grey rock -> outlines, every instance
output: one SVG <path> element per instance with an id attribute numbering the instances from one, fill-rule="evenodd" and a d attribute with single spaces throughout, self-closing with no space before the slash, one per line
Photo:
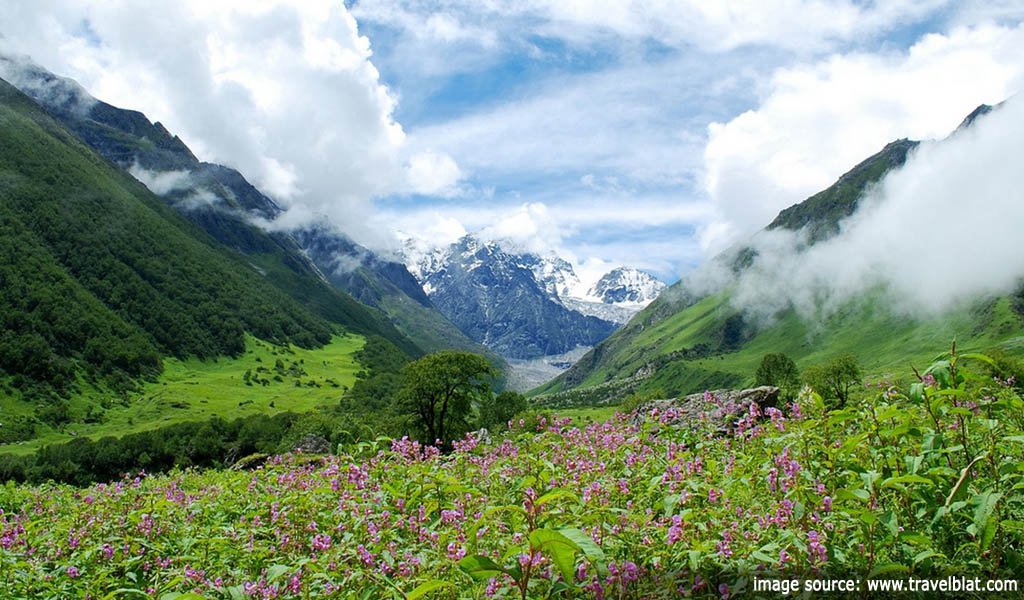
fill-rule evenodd
<path id="1" fill-rule="evenodd" d="M 307 434 L 299 440 L 295 446 L 294 451 L 309 454 L 329 454 L 331 450 L 331 446 L 328 440 L 316 434 Z"/>
<path id="2" fill-rule="evenodd" d="M 710 419 L 724 424 L 733 417 L 749 413 L 751 405 L 755 404 L 762 409 L 776 406 L 779 396 L 779 388 L 772 386 L 761 386 L 739 390 L 717 390 L 689 395 L 679 398 L 652 400 L 640 406 L 633 417 L 634 424 L 639 424 L 648 419 L 656 408 L 660 415 L 670 410 L 676 412 L 676 422 L 694 424 Z"/>

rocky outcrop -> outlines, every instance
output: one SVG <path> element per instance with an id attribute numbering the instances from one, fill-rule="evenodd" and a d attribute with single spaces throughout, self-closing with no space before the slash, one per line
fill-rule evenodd
<path id="1" fill-rule="evenodd" d="M 306 454 L 328 454 L 332 451 L 330 442 L 321 436 L 310 433 L 302 437 L 296 444 L 294 448 L 294 452 L 300 452 Z"/>
<path id="2" fill-rule="evenodd" d="M 779 388 L 772 386 L 761 386 L 739 390 L 718 390 L 689 395 L 681 398 L 654 400 L 641 405 L 635 413 L 634 421 L 638 424 L 648 419 L 671 413 L 673 422 L 692 423 L 704 422 L 709 419 L 725 423 L 737 416 L 751 413 L 751 406 L 756 404 L 759 409 L 776 406 L 779 396 Z"/>

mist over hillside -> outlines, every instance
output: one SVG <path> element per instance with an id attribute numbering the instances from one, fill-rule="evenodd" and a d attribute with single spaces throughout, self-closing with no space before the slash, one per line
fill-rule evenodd
<path id="1" fill-rule="evenodd" d="M 730 288 L 732 305 L 762 320 L 792 306 L 803 318 L 825 318 L 849 301 L 870 290 L 883 289 L 890 310 L 909 316 L 933 317 L 976 300 L 1014 292 L 1024 277 L 1024 247 L 1018 241 L 1024 210 L 1019 191 L 1024 188 L 1024 170 L 1015 158 L 1024 132 L 1024 102 L 1015 97 L 942 140 L 922 142 L 908 152 L 905 163 L 868 188 L 859 199 L 856 212 L 838 222 L 838 233 L 822 240 L 813 240 L 811 228 L 763 230 L 718 260 L 709 261 L 685 278 L 683 288 L 693 295 L 708 295 Z M 737 275 L 730 260 L 741 249 L 751 257 Z"/>

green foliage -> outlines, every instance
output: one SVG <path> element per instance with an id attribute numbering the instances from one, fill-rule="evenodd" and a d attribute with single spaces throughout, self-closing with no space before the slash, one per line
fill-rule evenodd
<path id="1" fill-rule="evenodd" d="M 999 348 L 991 348 L 984 353 L 991 359 L 991 363 L 988 363 L 988 371 L 991 376 L 997 379 L 1008 383 L 1019 389 L 1024 389 L 1024 360 L 1018 357 L 1010 355 L 1005 351 Z"/>
<path id="2" fill-rule="evenodd" d="M 8 415 L 0 414 L 0 444 L 4 444 L 22 441 L 30 439 L 35 436 L 38 419 L 19 415 Z"/>
<path id="3" fill-rule="evenodd" d="M 991 357 L 952 350 L 937 357 L 910 387 L 886 385 L 872 398 L 829 411 L 810 390 L 781 409 L 737 406 L 713 398 L 698 420 L 665 412 L 615 417 L 608 422 L 573 428 L 566 420 L 541 414 L 488 443 L 467 437 L 446 454 L 408 440 L 365 440 L 337 456 L 271 458 L 257 471 L 186 470 L 82 489 L 62 485 L 0 486 L 0 528 L 7 545 L 0 548 L 0 595 L 7 597 L 98 597 L 123 588 L 168 598 L 191 593 L 212 598 L 243 597 L 246 589 L 276 585 L 275 597 L 292 600 L 309 597 L 364 598 L 580 598 L 759 597 L 751 588 L 754 577 L 806 580 L 839 577 L 869 581 L 881 579 L 1017 579 L 1024 564 L 1024 401 L 1014 387 L 988 377 Z M 80 453 L 100 462 L 110 460 L 84 440 L 48 455 L 51 472 L 74 479 L 84 465 L 73 458 Z M 233 428 L 232 423 L 212 423 L 188 436 L 194 452 L 218 448 L 197 442 Z M 252 427 L 263 439 L 283 434 L 297 423 L 262 423 L 254 417 Z M 0 475 L 25 468 L 0 456 Z M 161 465 L 160 451 L 149 462 Z"/>
<path id="4" fill-rule="evenodd" d="M 304 433 L 319 432 L 324 419 L 317 412 L 301 416 L 292 413 L 280 413 L 273 416 L 257 415 L 229 421 L 216 417 L 204 422 L 180 423 L 117 438 L 110 436 L 98 439 L 78 438 L 66 443 L 47 445 L 35 454 L 26 456 L 0 455 L 0 480 L 40 482 L 51 480 L 82 486 L 95 482 L 117 479 L 126 473 L 135 473 L 142 470 L 153 473 L 167 471 L 175 467 L 199 466 L 214 467 L 230 466 L 236 459 L 255 453 L 268 453 L 292 449 L 288 444 L 298 440 Z"/>
<path id="5" fill-rule="evenodd" d="M 830 401 L 836 401 L 829 406 L 841 407 L 845 406 L 850 398 L 850 391 L 861 383 L 862 373 L 854 355 L 846 353 L 835 356 L 826 362 L 808 367 L 804 373 L 804 381 Z"/>
<path id="6" fill-rule="evenodd" d="M 458 351 L 444 351 L 428 355 L 405 366 L 402 371 L 402 384 L 398 398 L 405 412 L 413 416 L 422 441 L 429 443 L 439 440 L 446 444 L 470 430 L 473 405 L 490 396 L 493 379 L 497 374 L 492 365 L 482 356 Z"/>
<path id="7" fill-rule="evenodd" d="M 244 348 L 244 332 L 279 343 L 291 342 L 304 347 L 318 347 L 331 339 L 331 325 L 300 306 L 175 213 L 134 179 L 102 160 L 5 82 L 0 84 L 0 113 L 4 134 L 0 139 L 0 328 L 0 371 L 66 392 L 80 370 L 90 378 L 103 378 L 108 385 L 122 388 L 141 376 L 154 376 L 160 369 L 160 355 L 208 357 L 239 354 Z"/>
<path id="8" fill-rule="evenodd" d="M 765 355 L 760 364 L 755 375 L 755 386 L 774 386 L 780 389 L 780 399 L 789 401 L 795 398 L 800 386 L 800 374 L 794 361 L 784 353 L 770 353 Z"/>
<path id="9" fill-rule="evenodd" d="M 505 390 L 496 395 L 484 395 L 479 402 L 479 415 L 477 421 L 477 427 L 486 428 L 500 427 L 504 425 L 516 415 L 527 409 L 528 405 L 525 397 L 520 393 L 509 390 Z"/>

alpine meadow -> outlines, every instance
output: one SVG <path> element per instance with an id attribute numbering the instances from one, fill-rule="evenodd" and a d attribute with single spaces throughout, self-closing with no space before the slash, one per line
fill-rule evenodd
<path id="1" fill-rule="evenodd" d="M 1024 598 L 1024 98 L 1024 5 L 1019 2 L 809 0 L 752 2 L 285 0 L 174 3 L 11 0 L 0 5 L 0 597 L 21 600 L 463 599 Z"/>

